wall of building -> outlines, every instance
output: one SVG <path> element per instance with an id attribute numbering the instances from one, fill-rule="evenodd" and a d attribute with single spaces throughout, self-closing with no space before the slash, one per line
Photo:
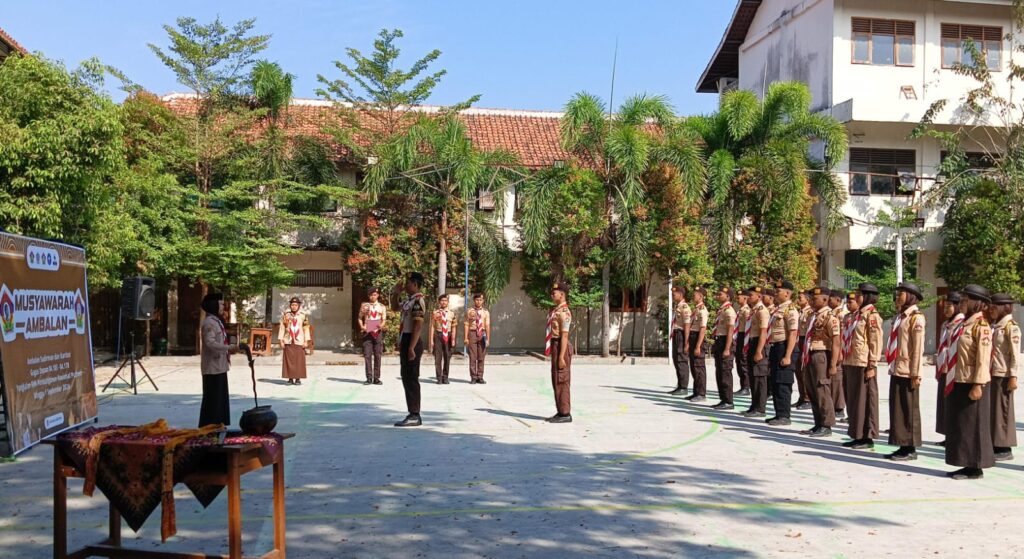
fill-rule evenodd
<path id="1" fill-rule="evenodd" d="M 740 48 L 739 67 L 739 88 L 756 91 L 760 96 L 771 82 L 786 80 L 807 82 L 812 94 L 812 107 L 816 110 L 825 109 L 832 105 L 831 52 L 833 42 L 831 30 L 833 17 L 831 0 L 764 0 L 752 23 L 745 42 Z"/>
<path id="2" fill-rule="evenodd" d="M 929 0 L 835 0 L 833 50 L 833 99 L 837 106 L 852 99 L 852 106 L 847 108 L 847 119 L 869 121 L 917 123 L 934 102 L 943 99 L 956 100 L 978 84 L 970 78 L 956 75 L 952 69 L 942 69 L 941 24 L 950 23 L 1002 27 L 1004 35 L 1010 31 L 1011 23 L 1009 2 L 953 2 Z M 914 65 L 909 67 L 852 64 L 852 17 L 865 17 L 914 21 L 916 25 Z M 936 122 L 944 123 L 963 122 L 966 116 L 956 109 L 960 103 L 951 103 L 937 118 Z M 1004 40 L 1001 77 L 1008 75 L 1008 61 L 1013 51 L 1011 43 Z M 905 85 L 913 88 L 917 99 L 909 99 L 900 92 Z M 998 80 L 1002 94 L 1009 94 L 1009 87 L 1005 80 Z M 1020 64 L 1022 55 L 1014 53 L 1014 59 Z"/>

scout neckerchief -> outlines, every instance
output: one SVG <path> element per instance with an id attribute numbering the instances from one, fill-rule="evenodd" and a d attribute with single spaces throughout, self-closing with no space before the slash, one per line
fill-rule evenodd
<path id="1" fill-rule="evenodd" d="M 942 331 L 937 352 L 938 354 L 936 372 L 936 380 L 945 378 L 951 363 L 949 358 L 951 351 L 951 344 L 954 348 L 956 343 L 952 340 L 954 332 L 958 331 L 962 333 L 962 324 L 965 319 L 963 313 L 959 313 L 948 322 L 947 322 Z"/>
<path id="2" fill-rule="evenodd" d="M 904 312 L 902 312 L 894 319 L 886 347 L 885 356 L 887 363 L 891 365 L 896 359 L 898 355 L 898 337 L 900 328 L 905 316 Z"/>
<path id="3" fill-rule="evenodd" d="M 810 358 L 810 348 L 813 337 L 813 331 L 818 313 L 814 312 L 811 316 L 805 335 L 804 346 L 802 349 L 801 362 L 802 367 L 806 367 L 808 365 Z"/>
<path id="4" fill-rule="evenodd" d="M 478 339 L 482 339 L 484 332 L 484 322 L 482 313 L 485 311 L 482 307 L 478 309 L 474 306 L 475 320 L 475 328 L 477 335 Z"/>
<path id="5" fill-rule="evenodd" d="M 762 304 L 760 302 L 752 308 L 751 307 L 750 313 L 746 321 L 744 329 L 745 336 L 745 340 L 743 348 L 743 353 L 748 353 L 751 344 L 751 340 L 750 335 L 752 326 L 752 322 L 759 306 Z"/>
<path id="6" fill-rule="evenodd" d="M 566 303 L 562 303 L 550 312 L 549 315 L 546 326 L 546 331 L 545 348 L 544 352 L 545 356 L 549 356 L 553 347 L 552 328 L 552 321 L 555 320 L 559 311 L 564 308 L 568 311 L 568 306 Z"/>
<path id="7" fill-rule="evenodd" d="M 851 353 L 854 334 L 862 317 L 862 310 L 857 310 L 852 316 L 845 328 L 843 329 L 841 341 L 841 354 L 840 358 L 843 359 Z"/>
<path id="8" fill-rule="evenodd" d="M 439 309 L 436 311 L 439 317 L 441 325 L 441 333 L 442 339 L 445 345 L 448 345 L 450 324 L 448 313 L 446 309 Z"/>
<path id="9" fill-rule="evenodd" d="M 955 383 L 956 367 L 959 351 L 959 341 L 970 319 L 965 319 L 952 331 L 946 366 L 946 377 L 947 383 L 944 390 L 944 396 L 948 397 L 953 391 Z M 980 312 L 972 315 L 971 320 L 976 316 L 981 317 L 972 325 L 972 336 L 975 351 L 979 351 L 980 345 L 978 338 L 978 328 L 985 322 Z M 964 315 L 957 315 L 961 317 Z M 975 363 L 978 362 L 976 358 Z"/>
<path id="10" fill-rule="evenodd" d="M 289 311 L 288 328 L 291 338 L 291 342 L 294 344 L 302 332 L 302 325 L 299 319 L 300 315 L 296 312 Z"/>
<path id="11" fill-rule="evenodd" d="M 375 309 L 377 303 L 368 303 L 367 319 L 380 321 L 382 313 L 380 311 Z M 375 338 L 380 337 L 381 329 L 378 325 L 378 328 L 369 334 Z"/>

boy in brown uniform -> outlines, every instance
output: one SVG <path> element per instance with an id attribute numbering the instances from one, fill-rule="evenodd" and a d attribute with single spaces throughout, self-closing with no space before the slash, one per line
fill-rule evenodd
<path id="1" fill-rule="evenodd" d="M 877 363 L 881 359 L 883 340 L 882 319 L 875 307 L 879 295 L 877 287 L 870 283 L 860 283 L 855 299 L 849 303 L 850 311 L 843 332 L 843 352 L 844 386 L 847 397 L 849 416 L 847 433 L 851 440 L 843 443 L 844 447 L 856 449 L 869 449 L 874 447 L 873 439 L 879 436 L 879 400 L 877 380 Z"/>
<path id="2" fill-rule="evenodd" d="M 686 300 L 686 293 L 684 288 L 680 286 L 674 286 L 672 290 L 674 300 L 676 305 L 672 322 L 672 334 L 673 352 L 672 357 L 677 381 L 676 388 L 668 393 L 675 396 L 687 393 L 689 381 L 689 339 L 690 325 L 692 318 L 692 311 Z"/>
<path id="3" fill-rule="evenodd" d="M 993 348 L 991 365 L 992 387 L 992 432 L 995 461 L 1013 460 L 1012 447 L 1017 446 L 1014 403 L 1013 396 L 1017 386 L 1018 353 L 1021 341 L 1021 329 L 1013 319 L 1012 314 L 1014 301 L 1009 294 L 994 294 L 990 310 L 990 318 L 993 322 L 992 331 Z"/>
<path id="4" fill-rule="evenodd" d="M 746 339 L 749 334 L 747 327 L 751 311 L 746 291 L 740 291 L 737 295 L 737 302 L 738 306 L 737 317 L 738 330 L 735 345 L 735 361 L 737 374 L 740 380 L 740 389 L 733 394 L 743 396 L 750 395 L 750 369 L 747 360 L 747 354 L 742 350 L 745 345 Z"/>
<path id="5" fill-rule="evenodd" d="M 695 305 L 690 325 L 689 340 L 689 360 L 694 382 L 694 392 L 685 399 L 695 403 L 705 401 L 707 381 L 706 376 L 706 360 L 703 348 L 709 319 L 709 312 L 704 303 L 706 291 L 703 287 L 699 287 L 694 290 L 694 299 Z"/>
<path id="6" fill-rule="evenodd" d="M 733 363 L 735 352 L 734 348 L 737 324 L 737 314 L 732 304 L 733 289 L 723 286 L 716 295 L 718 301 L 721 305 L 716 316 L 713 351 L 717 388 L 721 402 L 712 407 L 717 410 L 734 409 L 732 386 Z"/>
<path id="7" fill-rule="evenodd" d="M 837 420 L 841 422 L 846 419 L 846 412 L 845 389 L 842 368 L 838 372 L 832 379 L 832 394 L 834 402 L 834 407 Z M 833 314 L 841 325 L 849 313 L 846 304 L 847 294 L 841 290 L 832 290 L 830 294 L 829 303 Z"/>
<path id="8" fill-rule="evenodd" d="M 379 288 L 373 287 L 368 291 L 369 301 L 361 304 L 358 318 L 358 322 L 362 336 L 363 352 L 366 378 L 365 385 L 373 384 L 378 385 L 382 384 L 380 377 L 383 346 L 383 334 L 386 322 L 387 308 L 379 302 Z"/>
<path id="9" fill-rule="evenodd" d="M 435 371 L 437 384 L 449 384 L 450 361 L 455 342 L 456 314 L 448 308 L 449 298 L 447 294 L 441 294 L 438 299 L 439 308 L 435 309 L 431 317 L 430 330 L 428 336 L 428 352 L 433 354 L 435 362 Z"/>
<path id="10" fill-rule="evenodd" d="M 746 417 L 761 418 L 765 416 L 768 388 L 769 362 L 767 353 L 768 325 L 770 318 L 770 313 L 762 302 L 763 288 L 759 287 L 753 287 L 748 290 L 748 301 L 751 306 L 749 333 L 743 351 L 747 354 L 751 377 L 751 404 L 749 409 L 740 415 Z"/>
<path id="11" fill-rule="evenodd" d="M 794 409 L 801 410 L 809 409 L 811 406 L 811 391 L 813 384 L 809 378 L 810 370 L 804 370 L 801 358 L 801 362 L 797 364 L 797 373 L 796 377 L 798 390 L 798 398 L 797 402 L 793 404 Z M 800 292 L 798 296 L 797 304 L 800 311 L 800 318 L 798 330 L 798 347 L 801 351 L 805 346 L 805 338 L 807 330 L 813 311 L 810 302 L 810 293 L 813 289 L 806 292 Z"/>
<path id="12" fill-rule="evenodd" d="M 804 368 L 810 372 L 807 379 L 812 380 L 813 397 L 811 401 L 815 427 L 802 433 L 816 438 L 831 436 L 835 421 L 835 411 L 833 407 L 832 388 L 832 379 L 837 373 L 840 348 L 840 331 L 838 321 L 828 306 L 828 289 L 814 288 L 811 292 L 814 312 L 807 327 L 805 343 L 802 354 Z"/>
<path id="13" fill-rule="evenodd" d="M 465 333 L 464 342 L 469 352 L 469 366 L 471 379 L 470 384 L 487 384 L 483 378 L 484 372 L 484 365 L 489 341 L 491 337 L 491 324 L 489 311 L 483 308 L 484 298 L 483 293 L 476 293 L 473 298 L 474 306 L 467 313 L 465 325 Z"/>
<path id="14" fill-rule="evenodd" d="M 770 318 L 769 331 L 771 345 L 770 354 L 770 371 L 769 384 L 776 416 L 766 421 L 771 426 L 782 426 L 791 424 L 792 386 L 795 380 L 796 361 L 800 358 L 797 352 L 797 331 L 799 327 L 799 312 L 791 298 L 794 287 L 789 281 L 778 281 L 775 285 L 775 299 L 778 305 Z"/>
<path id="15" fill-rule="evenodd" d="M 986 288 L 971 284 L 962 289 L 961 310 L 967 318 L 955 351 L 955 367 L 954 386 L 946 405 L 946 424 L 947 434 L 945 460 L 947 464 L 962 468 L 946 475 L 958 480 L 983 478 L 983 469 L 995 465 L 991 429 L 991 372 L 992 332 L 984 316 L 986 307 L 992 301 Z"/>
<path id="16" fill-rule="evenodd" d="M 889 405 L 890 419 L 889 444 L 899 446 L 898 450 L 885 457 L 891 460 L 900 461 L 917 460 L 916 447 L 921 445 L 920 391 L 921 377 L 921 368 L 926 320 L 917 305 L 924 295 L 914 283 L 902 283 L 897 288 L 896 307 L 902 311 L 895 318 L 885 350 L 891 378 L 890 382 Z"/>
<path id="17" fill-rule="evenodd" d="M 549 315 L 547 325 L 547 336 L 548 345 L 544 353 L 551 355 L 551 374 L 557 413 L 545 421 L 552 423 L 572 423 L 571 410 L 570 388 L 571 380 L 571 364 L 573 349 L 569 339 L 572 317 L 567 304 L 568 286 L 560 281 L 553 285 L 551 294 L 555 307 Z"/>
<path id="18" fill-rule="evenodd" d="M 401 332 L 399 345 L 400 373 L 407 403 L 408 415 L 404 420 L 395 423 L 395 427 L 414 427 L 422 425 L 421 414 L 421 395 L 419 378 L 421 357 L 423 352 L 422 329 L 426 313 L 426 307 L 423 295 L 420 291 L 423 283 L 423 275 L 417 272 L 412 272 L 407 277 L 405 288 L 408 298 L 403 304 L 401 312 Z"/>

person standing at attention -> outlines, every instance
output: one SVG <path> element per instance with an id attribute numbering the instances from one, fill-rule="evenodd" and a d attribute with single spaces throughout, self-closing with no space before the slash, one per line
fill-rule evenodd
<path id="1" fill-rule="evenodd" d="M 278 336 L 280 345 L 282 349 L 282 377 L 287 379 L 289 385 L 301 385 L 301 379 L 307 378 L 306 361 L 306 348 L 312 346 L 308 316 L 301 309 L 301 300 L 296 297 L 292 297 L 289 303 L 289 310 L 285 312 L 280 321 Z"/>
<path id="2" fill-rule="evenodd" d="M 469 366 L 471 379 L 470 384 L 486 384 L 484 377 L 484 364 L 488 345 L 491 338 L 491 323 L 489 311 L 484 308 L 484 296 L 481 292 L 473 296 L 473 307 L 466 314 L 464 342 L 468 350 L 469 358 Z"/>
<path id="3" fill-rule="evenodd" d="M 417 272 L 410 272 L 405 283 L 406 300 L 403 304 L 401 314 L 401 328 L 399 353 L 400 359 L 400 374 L 406 399 L 408 414 L 404 420 L 395 423 L 395 427 L 417 427 L 422 425 L 421 413 L 421 396 L 419 379 L 421 358 L 423 353 L 422 331 L 426 312 L 426 308 L 421 290 L 423 282 L 423 275 Z"/>

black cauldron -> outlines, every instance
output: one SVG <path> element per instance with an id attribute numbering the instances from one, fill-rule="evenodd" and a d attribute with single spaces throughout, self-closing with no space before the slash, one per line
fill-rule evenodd
<path id="1" fill-rule="evenodd" d="M 238 346 L 245 352 L 250 369 L 254 393 L 255 407 L 245 411 L 240 418 L 239 425 L 243 433 L 250 436 L 263 435 L 267 434 L 273 431 L 277 424 L 277 414 L 272 410 L 270 405 L 260 406 L 258 402 L 258 395 L 256 389 L 256 382 L 254 366 L 254 359 L 248 345 L 243 343 Z"/>

